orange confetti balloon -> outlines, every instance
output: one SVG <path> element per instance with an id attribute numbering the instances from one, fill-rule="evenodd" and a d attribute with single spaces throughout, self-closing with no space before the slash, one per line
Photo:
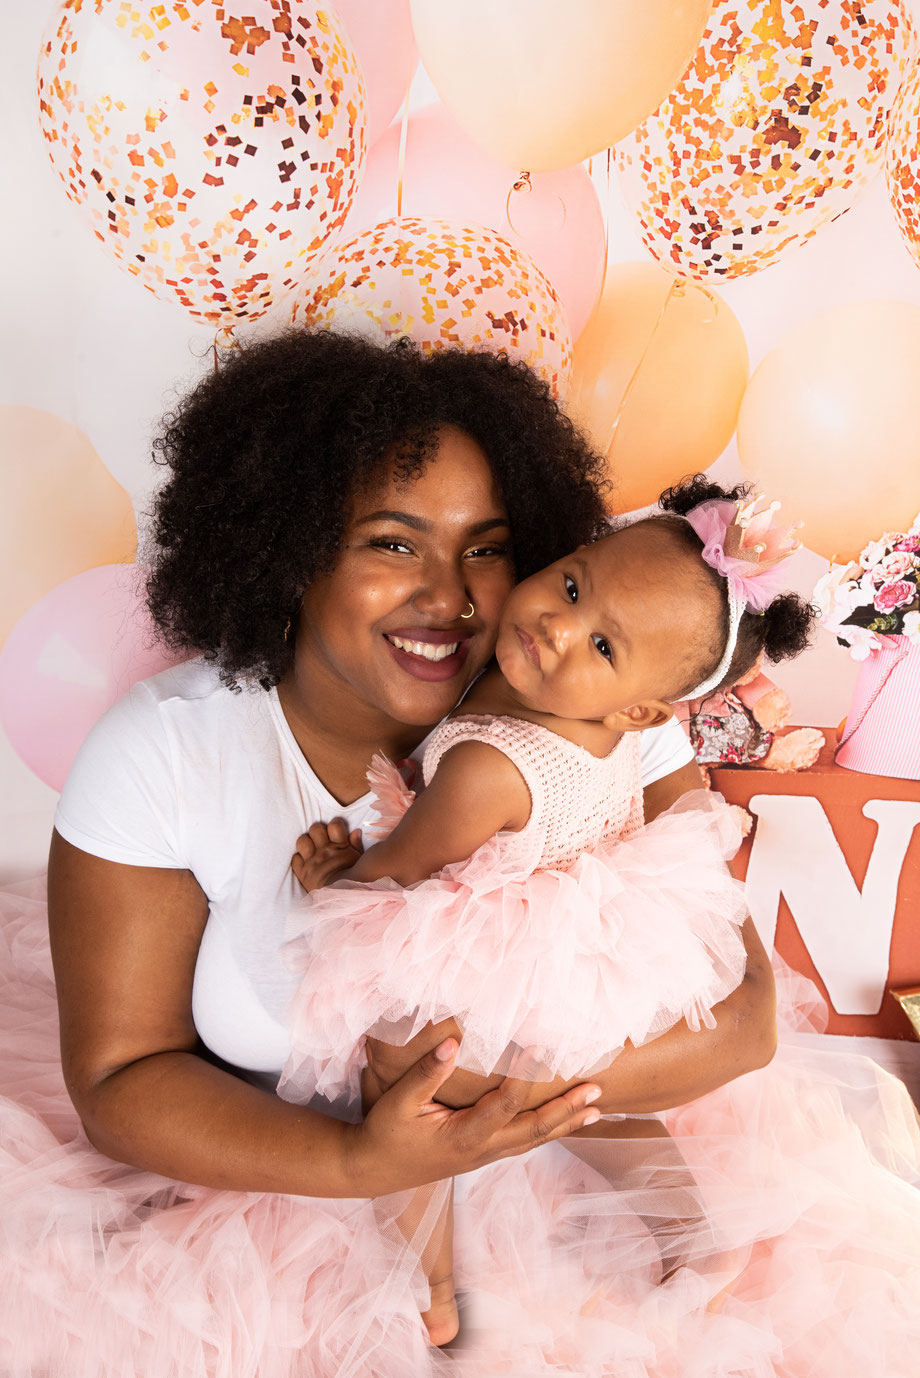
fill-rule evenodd
<path id="1" fill-rule="evenodd" d="M 920 265 L 920 57 L 912 65 L 899 93 L 893 110 L 886 159 L 886 172 L 889 190 L 902 236 L 915 261 Z"/>
<path id="2" fill-rule="evenodd" d="M 499 351 L 532 367 L 557 393 L 564 390 L 571 366 L 572 347 L 565 312 L 550 283 L 527 255 L 487 229 L 442 220 L 411 218 L 386 220 L 349 241 L 323 261 L 305 296 L 293 306 L 293 322 L 335 326 L 381 339 L 404 335 L 419 341 L 426 350 L 454 347 Z"/>
<path id="3" fill-rule="evenodd" d="M 748 275 L 774 262 L 791 246 L 804 241 L 851 206 L 881 156 L 890 110 L 912 49 L 914 33 L 900 0 L 843 0 L 804 7 L 795 0 L 716 0 L 704 38 L 681 82 L 657 111 L 618 146 L 618 160 L 625 196 L 639 221 L 644 242 L 656 257 L 699 279 Z"/>
<path id="4" fill-rule="evenodd" d="M 239 19 L 217 0 L 165 5 L 126 0 L 68 0 L 57 12 L 41 49 L 38 77 L 41 125 L 53 164 L 71 199 L 87 211 L 98 240 L 155 295 L 181 303 L 194 318 L 223 328 L 264 315 L 274 300 L 301 280 L 312 258 L 342 225 L 353 198 L 364 154 L 364 92 L 356 62 L 330 13 L 298 0 L 250 0 Z"/>

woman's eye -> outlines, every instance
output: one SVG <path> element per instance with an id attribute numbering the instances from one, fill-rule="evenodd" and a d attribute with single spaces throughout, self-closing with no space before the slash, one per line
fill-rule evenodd
<path id="1" fill-rule="evenodd" d="M 612 648 L 608 640 L 599 634 L 592 635 L 593 644 L 598 651 L 609 663 L 613 664 L 613 655 Z"/>
<path id="2" fill-rule="evenodd" d="M 370 540 L 369 544 L 371 548 L 397 552 L 402 553 L 412 553 L 412 549 L 410 545 L 401 539 L 394 538 L 378 537 Z"/>
<path id="3" fill-rule="evenodd" d="M 578 596 L 578 590 L 577 585 L 570 575 L 563 575 L 564 592 L 571 603 L 577 602 Z"/>
<path id="4" fill-rule="evenodd" d="M 466 552 L 468 557 L 480 559 L 483 558 L 505 558 L 510 556 L 510 546 L 501 544 L 494 544 L 492 545 L 485 545 L 474 548 Z"/>

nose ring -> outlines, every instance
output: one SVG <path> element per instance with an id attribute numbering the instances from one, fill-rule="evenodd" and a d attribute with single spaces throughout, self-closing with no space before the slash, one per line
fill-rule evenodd
<path id="1" fill-rule="evenodd" d="M 460 615 L 461 619 L 465 620 L 470 618 L 474 615 L 475 611 L 474 605 L 468 600 L 469 612 Z"/>

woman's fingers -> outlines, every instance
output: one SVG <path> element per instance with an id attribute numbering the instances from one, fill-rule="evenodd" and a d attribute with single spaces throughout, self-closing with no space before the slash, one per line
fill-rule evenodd
<path id="1" fill-rule="evenodd" d="M 575 1130 L 594 1123 L 601 1117 L 597 1110 L 587 1108 L 601 1095 L 600 1088 L 590 1083 L 580 1085 L 534 1109 L 523 1109 L 533 1088 L 530 1082 L 507 1078 L 499 1087 L 483 1096 L 467 1110 L 458 1113 L 476 1122 L 477 1130 L 491 1137 L 489 1159 L 520 1154 L 540 1144 L 571 1134 Z"/>

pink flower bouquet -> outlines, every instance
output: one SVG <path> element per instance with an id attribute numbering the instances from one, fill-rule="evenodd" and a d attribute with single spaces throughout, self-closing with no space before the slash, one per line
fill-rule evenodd
<path id="1" fill-rule="evenodd" d="M 845 565 L 832 565 L 815 587 L 814 594 L 821 612 L 822 624 L 835 634 L 841 645 L 847 645 L 854 660 L 864 660 L 874 651 L 883 648 L 882 637 L 905 635 L 913 646 L 920 646 L 920 520 L 919 514 L 908 532 L 888 533 L 864 547 L 858 560 Z"/>

